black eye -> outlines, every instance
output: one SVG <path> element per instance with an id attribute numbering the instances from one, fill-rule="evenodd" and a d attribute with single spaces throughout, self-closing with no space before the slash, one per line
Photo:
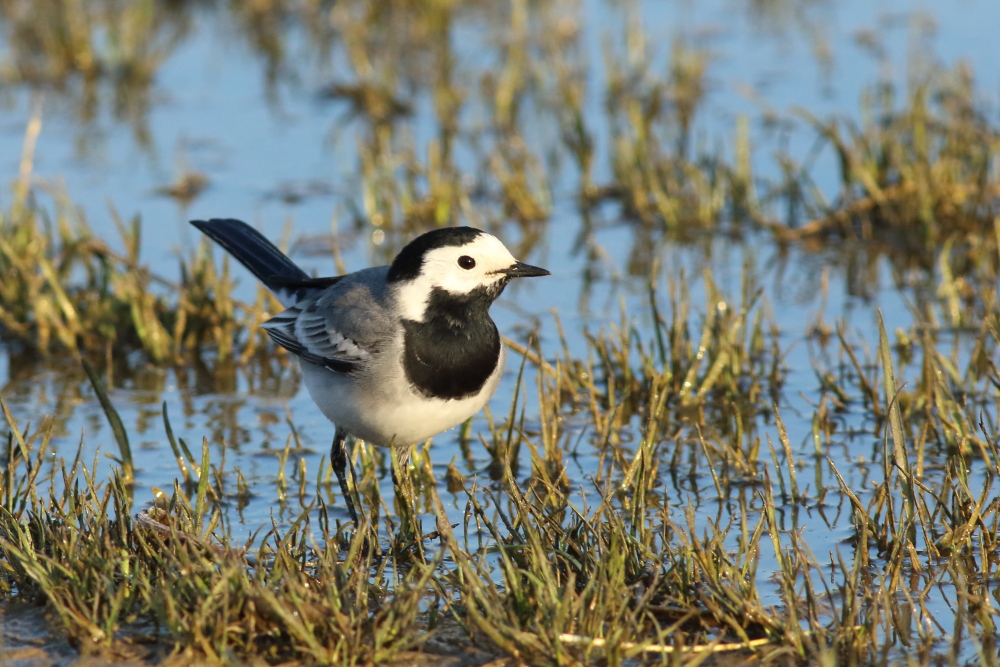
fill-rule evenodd
<path id="1" fill-rule="evenodd" d="M 468 256 L 462 256 L 458 258 L 458 263 L 460 267 L 466 270 L 470 270 L 476 266 L 476 261 L 472 257 Z"/>

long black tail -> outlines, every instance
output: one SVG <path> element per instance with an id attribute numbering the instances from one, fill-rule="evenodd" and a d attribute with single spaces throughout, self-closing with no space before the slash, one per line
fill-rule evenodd
<path id="1" fill-rule="evenodd" d="M 192 224 L 220 245 L 249 270 L 283 302 L 290 284 L 310 281 L 309 275 L 294 263 L 273 244 L 257 231 L 244 222 L 234 219 L 212 219 L 207 221 L 191 220 Z"/>

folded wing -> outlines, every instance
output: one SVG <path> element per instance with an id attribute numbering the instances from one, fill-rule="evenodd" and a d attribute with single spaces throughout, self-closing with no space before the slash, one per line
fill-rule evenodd
<path id="1" fill-rule="evenodd" d="M 353 373 L 365 367 L 379 350 L 387 344 L 395 330 L 385 306 L 384 281 L 379 280 L 379 273 L 385 271 L 385 267 L 366 270 L 346 276 L 287 309 L 262 325 L 272 340 L 303 360 L 338 373 Z M 308 285 L 315 289 L 318 285 Z"/>

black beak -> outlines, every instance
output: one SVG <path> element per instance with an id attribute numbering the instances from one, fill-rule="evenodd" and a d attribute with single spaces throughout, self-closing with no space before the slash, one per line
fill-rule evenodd
<path id="1" fill-rule="evenodd" d="M 503 269 L 497 272 L 512 278 L 519 277 L 533 277 L 550 275 L 549 271 L 543 268 L 532 266 L 518 261 L 513 265 L 507 269 Z"/>

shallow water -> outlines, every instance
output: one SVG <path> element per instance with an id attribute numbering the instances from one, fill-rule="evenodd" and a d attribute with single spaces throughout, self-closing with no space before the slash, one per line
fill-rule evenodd
<path id="1" fill-rule="evenodd" d="M 225 10 L 205 10 L 158 70 L 142 122 L 149 139 L 113 114 L 110 91 L 104 89 L 94 121 L 80 122 L 73 93 L 41 92 L 44 125 L 35 154 L 33 179 L 65 190 L 101 238 L 117 239 L 107 205 L 143 221 L 143 258 L 160 276 L 176 277 L 179 254 L 200 241 L 189 218 L 241 217 L 276 239 L 289 222 L 297 235 L 321 239 L 338 229 L 337 243 L 349 271 L 387 260 L 397 239 L 390 237 L 380 247 L 374 227 L 354 228 L 350 213 L 361 200 L 356 137 L 368 130 L 363 120 L 351 118 L 344 102 L 325 100 L 318 93 L 328 83 L 352 78 L 340 54 L 318 65 L 308 38 L 293 27 L 286 32 L 288 58 L 273 88 L 266 84 L 262 59 L 242 38 Z M 954 10 L 908 2 L 811 2 L 767 3 L 717 1 L 646 3 L 640 6 L 647 47 L 662 70 L 676 39 L 711 53 L 707 109 L 697 118 L 695 136 L 706 145 L 733 146 L 736 118 L 749 116 L 757 177 L 767 179 L 778 173 L 771 153 L 781 147 L 802 160 L 814 138 L 801 124 L 776 128 L 765 122 L 770 109 L 786 117 L 792 107 L 857 118 L 859 92 L 883 75 L 904 83 L 909 69 L 968 60 L 984 91 L 995 91 L 1000 80 L 1000 47 L 991 32 L 1000 22 L 1000 5 L 984 0 L 965 0 Z M 137 449 L 136 506 L 152 501 L 152 487 L 170 488 L 178 470 L 165 437 L 160 411 L 165 402 L 175 432 L 196 448 L 204 435 L 212 445 L 213 462 L 225 455 L 228 470 L 241 469 L 255 495 L 232 521 L 237 539 L 299 507 L 292 493 L 282 501 L 277 462 L 294 429 L 303 444 L 285 463 L 289 480 L 303 457 L 310 489 L 329 447 L 332 429 L 290 371 L 260 379 L 239 368 L 231 377 L 207 378 L 192 372 L 152 369 L 116 380 L 112 397 Z M 706 306 L 701 272 L 709 268 L 721 292 L 736 303 L 746 265 L 764 291 L 764 307 L 779 327 L 788 372 L 781 412 L 801 466 L 799 482 L 836 487 L 836 482 L 812 455 L 810 398 L 818 395 L 813 344 L 804 338 L 814 322 L 844 320 L 847 329 L 874 347 L 879 308 L 890 332 L 912 321 L 907 302 L 933 290 L 937 278 L 913 270 L 911 285 L 897 290 L 887 259 L 876 259 L 865 274 L 842 259 L 793 247 L 782 253 L 759 235 L 739 239 L 717 238 L 686 243 L 655 239 L 648 254 L 659 258 L 662 289 L 684 272 L 700 319 Z M 573 245 L 582 224 L 573 196 L 577 173 L 568 165 L 550 174 L 553 210 L 539 241 L 520 259 L 552 269 L 552 277 L 512 285 L 492 310 L 500 330 L 518 340 L 538 324 L 544 350 L 555 355 L 559 344 L 551 310 L 557 308 L 574 355 L 588 353 L 583 331 L 618 322 L 620 302 L 639 331 L 649 327 L 646 286 L 648 267 L 633 254 L 642 237 L 610 207 L 604 207 L 589 243 L 605 253 L 596 264 Z M 115 449 L 109 428 L 89 386 L 67 360 L 22 367 L 8 355 L 0 355 L 0 393 L 21 421 L 57 413 L 59 451 L 71 454 L 82 440 L 86 460 Z M 630 15 L 617 4 L 589 0 L 567 14 L 587 36 L 590 86 L 586 105 L 597 138 L 594 181 L 606 181 L 609 136 L 602 109 L 603 40 L 618 43 Z M 850 507 L 828 499 L 829 511 L 807 506 L 785 514 L 789 529 L 799 528 L 821 561 L 850 534 Z M 33 107 L 30 87 L 0 89 L 0 172 L 16 178 L 24 129 Z M 843 430 L 861 429 L 827 451 L 854 489 L 863 486 L 882 445 L 856 417 L 846 413 Z M 488 16 L 471 16 L 456 29 L 461 76 L 471 80 L 497 59 L 497 49 L 476 42 L 489 33 Z M 487 454 L 476 444 L 466 458 L 454 431 L 434 438 L 432 456 L 438 481 L 453 460 L 464 475 L 486 477 Z M 663 487 L 675 507 L 696 497 L 702 522 L 721 514 L 711 477 L 703 475 L 689 489 Z M 405 124 L 421 157 L 436 132 L 432 99 L 424 90 L 414 96 L 414 114 Z M 155 192 L 188 167 L 205 173 L 210 186 L 188 205 Z M 310 272 L 335 273 L 329 254 L 305 242 L 293 256 Z M 504 381 L 490 407 L 502 420 L 514 394 L 518 359 L 513 354 Z M 597 459 L 583 446 L 567 470 L 572 484 L 584 488 Z M 830 199 L 837 193 L 830 151 L 817 160 L 812 177 Z M 461 520 L 465 501 L 442 494 L 453 520 Z M 238 268 L 240 297 L 252 298 L 252 277 Z M 762 561 L 762 590 L 781 600 L 765 579 L 775 563 Z M 516 245 L 517 226 L 498 224 L 498 233 Z M 542 126 L 534 128 L 540 146 L 558 145 Z M 772 418 L 762 417 L 762 430 L 777 440 Z M 459 153 L 460 167 L 474 172 L 473 157 Z M 483 108 L 473 100 L 462 114 L 474 118 Z M 528 381 L 526 408 L 530 420 L 535 392 Z M 485 415 L 473 419 L 472 433 L 486 429 Z M 866 40 L 884 50 L 885 59 L 874 58 Z M 382 494 L 392 494 L 388 475 L 382 481 Z M 531 470 L 522 450 L 522 476 Z M 819 289 L 825 271 L 829 289 Z M 347 520 L 340 506 L 333 515 Z"/>

